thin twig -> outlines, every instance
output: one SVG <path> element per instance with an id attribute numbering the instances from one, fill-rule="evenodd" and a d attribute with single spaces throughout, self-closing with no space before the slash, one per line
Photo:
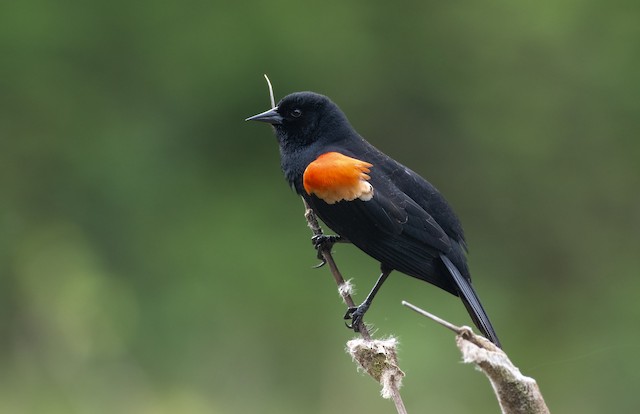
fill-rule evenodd
<path id="1" fill-rule="evenodd" d="M 424 316 L 429 318 L 447 328 L 460 335 L 462 328 L 457 326 L 426 311 L 410 303 L 403 300 L 402 305 L 407 307 Z"/>

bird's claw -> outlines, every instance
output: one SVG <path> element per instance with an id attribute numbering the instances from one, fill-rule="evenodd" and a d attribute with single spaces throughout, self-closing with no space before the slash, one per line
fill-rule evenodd
<path id="1" fill-rule="evenodd" d="M 340 240 L 340 236 L 332 235 L 327 235 L 321 234 L 312 236 L 311 240 L 314 247 L 317 251 L 317 257 L 321 262 L 312 268 L 319 268 L 324 266 L 327 262 L 323 255 L 323 251 L 330 251 L 333 245 Z"/>
<path id="2" fill-rule="evenodd" d="M 322 261 L 316 265 L 311 268 L 316 269 L 323 267 L 327 262 L 321 254 L 319 252 L 318 257 L 318 259 Z"/>
<path id="3" fill-rule="evenodd" d="M 336 235 L 329 235 L 320 234 L 312 236 L 311 240 L 313 245 L 316 250 L 329 249 L 336 243 L 341 240 L 341 237 Z"/>
<path id="4" fill-rule="evenodd" d="M 346 312 L 344 316 L 344 320 L 351 320 L 351 323 L 345 322 L 346 327 L 353 330 L 355 332 L 360 332 L 360 327 L 363 322 L 364 315 L 370 306 L 364 303 L 357 307 L 349 307 Z"/>

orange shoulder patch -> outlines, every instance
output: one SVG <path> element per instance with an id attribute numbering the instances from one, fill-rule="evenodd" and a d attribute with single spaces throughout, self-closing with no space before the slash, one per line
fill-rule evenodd
<path id="1" fill-rule="evenodd" d="M 373 197 L 373 187 L 367 181 L 371 178 L 367 174 L 373 165 L 364 161 L 349 157 L 337 152 L 329 152 L 319 156 L 316 160 L 309 164 L 303 173 L 303 184 L 307 194 L 314 194 L 321 199 L 330 204 L 343 200 L 350 201 L 357 199 L 368 201 Z"/>

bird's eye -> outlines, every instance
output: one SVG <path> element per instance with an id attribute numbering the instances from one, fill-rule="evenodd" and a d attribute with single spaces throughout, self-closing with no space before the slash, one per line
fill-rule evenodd
<path id="1" fill-rule="evenodd" d="M 301 116 L 302 115 L 302 111 L 298 109 L 295 109 L 291 111 L 290 114 L 292 117 L 297 118 Z"/>

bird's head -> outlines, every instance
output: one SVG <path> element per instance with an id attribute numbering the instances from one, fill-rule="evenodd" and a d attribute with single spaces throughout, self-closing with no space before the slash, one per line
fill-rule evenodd
<path id="1" fill-rule="evenodd" d="M 343 112 L 328 97 L 312 92 L 296 92 L 283 98 L 274 108 L 246 119 L 249 120 L 265 122 L 273 125 L 280 144 L 281 148 L 303 148 L 319 141 L 328 144 L 349 135 L 344 133 L 347 129 L 352 130 Z"/>

